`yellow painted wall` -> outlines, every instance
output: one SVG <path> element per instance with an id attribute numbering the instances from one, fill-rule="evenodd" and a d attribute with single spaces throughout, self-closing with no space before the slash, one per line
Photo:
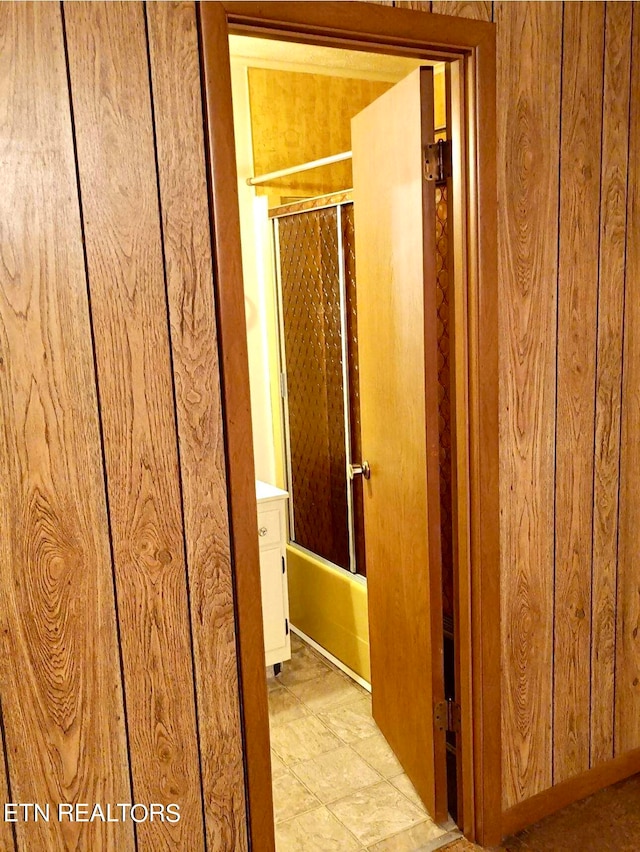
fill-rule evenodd
<path id="1" fill-rule="evenodd" d="M 245 182 L 254 172 L 251 145 L 249 101 L 246 67 L 234 60 L 231 65 L 231 71 L 238 180 L 238 199 L 240 219 L 242 256 L 250 383 L 254 457 L 256 477 L 267 482 L 280 485 L 279 471 L 282 467 L 282 459 L 278 449 L 280 445 L 274 439 L 273 426 L 274 414 L 277 418 L 280 405 L 276 398 L 276 408 L 272 411 L 270 328 L 276 324 L 270 313 L 271 291 L 273 287 L 273 262 L 270 256 L 271 247 L 267 231 L 267 212 L 264 200 L 262 214 L 253 189 Z"/>
<path id="2" fill-rule="evenodd" d="M 366 583 L 331 567 L 293 547 L 288 547 L 287 552 L 290 616 L 291 624 L 306 634 L 367 681 L 370 682 L 369 636 Z"/>

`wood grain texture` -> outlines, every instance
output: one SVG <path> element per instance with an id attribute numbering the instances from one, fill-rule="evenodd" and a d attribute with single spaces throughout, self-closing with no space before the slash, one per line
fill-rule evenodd
<path id="1" fill-rule="evenodd" d="M 468 21 L 464 23 L 482 33 L 476 45 L 474 68 L 469 73 L 474 83 L 467 91 L 473 110 L 469 118 L 468 173 L 476 179 L 470 186 L 467 212 L 470 222 L 468 302 L 469 350 L 469 424 L 471 523 L 470 558 L 472 653 L 469 663 L 462 657 L 463 664 L 471 667 L 474 679 L 474 713 L 473 722 L 476 804 L 476 840 L 487 846 L 498 842 L 500 835 L 501 785 L 488 780 L 502 778 L 501 735 L 501 666 L 500 581 L 501 573 L 499 423 L 499 300 L 502 294 L 498 278 L 497 131 L 497 93 L 496 28 L 489 23 Z"/>
<path id="2" fill-rule="evenodd" d="M 489 22 L 493 21 L 492 20 L 493 5 L 491 0 L 433 0 L 431 12 L 435 13 Z"/>
<path id="3" fill-rule="evenodd" d="M 246 850 L 247 838 L 231 560 L 224 442 L 204 147 L 200 71 L 194 3 L 156 3 L 147 5 L 158 158 L 176 398 L 192 622 L 208 850 Z"/>
<path id="4" fill-rule="evenodd" d="M 503 836 L 511 835 L 555 812 L 585 798 L 602 789 L 640 772 L 640 749 L 636 749 L 619 756 L 568 780 L 560 783 L 522 802 L 505 812 L 503 816 Z"/>
<path id="5" fill-rule="evenodd" d="M 551 731 L 553 608 L 554 439 L 555 433 L 555 337 L 556 293 L 561 41 L 562 5 L 500 2 L 496 6 L 498 33 L 498 156 L 500 320 L 501 357 L 500 366 L 501 402 L 500 444 L 501 486 L 501 551 L 503 806 L 507 808 L 551 785 Z"/>
<path id="6" fill-rule="evenodd" d="M 433 724 L 433 705 L 444 697 L 442 658 L 442 585 L 439 504 L 438 399 L 435 256 L 435 191 L 422 175 L 421 152 L 428 139 L 433 139 L 433 76 L 430 69 L 417 69 L 352 120 L 356 265 L 362 449 L 371 466 L 371 478 L 364 487 L 364 505 L 373 716 L 433 818 L 446 817 L 445 741 Z M 402 204 L 396 202 L 399 185 L 402 189 Z M 382 414 L 393 411 L 393 424 Z"/>
<path id="7" fill-rule="evenodd" d="M 481 500 L 474 510 L 471 525 L 477 547 L 474 556 L 476 587 L 473 611 L 473 628 L 484 640 L 474 645 L 474 689 L 481 712 L 473 718 L 477 783 L 484 794 L 477 797 L 480 814 L 474 828 L 487 844 L 499 840 L 500 812 L 494 805 L 500 794 L 500 714 L 495 703 L 500 690 L 499 625 L 496 615 L 499 605 L 498 583 L 497 484 L 497 364 L 497 334 L 495 146 L 495 28 L 484 22 L 428 15 L 408 10 L 392 10 L 379 6 L 362 7 L 360 3 L 238 3 L 226 1 L 222 4 L 231 24 L 259 33 L 273 27 L 295 37 L 296 32 L 314 32 L 318 38 L 336 39 L 346 47 L 352 38 L 363 44 L 387 45 L 393 50 L 407 46 L 425 51 L 437 44 L 450 50 L 471 48 L 476 85 L 472 93 L 477 99 L 469 117 L 474 127 L 488 127 L 488 132 L 479 135 L 477 148 L 471 155 L 471 169 L 479 168 L 478 205 L 479 221 L 469 262 L 477 265 L 478 336 L 475 372 L 476 407 L 469 413 L 471 430 L 478 429 L 479 451 L 471 463 Z M 214 81 L 225 73 L 224 62 L 226 29 L 223 14 L 216 13 L 216 35 L 204 64 Z M 233 204 L 233 190 L 224 168 L 215 171 L 216 183 L 224 184 L 215 194 L 223 210 Z M 210 119 L 217 146 L 225 155 L 231 139 L 228 127 L 225 133 Z M 226 418 L 239 436 L 248 432 L 240 407 L 235 403 L 233 417 Z M 227 124 L 229 108 L 222 96 L 211 100 L 216 106 L 216 117 L 221 114 Z M 212 4 L 203 6 L 203 18 L 214 13 Z M 252 718 L 251 731 L 258 731 L 259 720 Z M 242 323 L 237 315 L 235 329 L 237 338 Z M 229 322 L 229 338 L 233 339 L 233 325 Z M 484 358 L 489 355 L 489 369 L 485 369 Z M 235 227 L 228 227 L 225 233 L 232 235 Z M 248 603 L 238 589 L 238 599 Z"/>
<path id="8" fill-rule="evenodd" d="M 300 37 L 300 33 L 314 33 L 312 40 L 328 46 L 335 43 L 335 39 L 343 40 L 344 47 L 354 38 L 361 46 L 370 45 L 375 52 L 383 45 L 389 46 L 392 52 L 404 53 L 404 48 L 418 49 L 421 53 L 433 51 L 438 55 L 441 48 L 454 52 L 461 48 L 477 49 L 483 42 L 488 48 L 495 30 L 485 22 L 448 16 L 446 20 L 417 11 L 404 9 L 390 9 L 382 4 L 351 2 L 294 3 L 278 0 L 263 4 L 249 0 L 220 0 L 230 26 L 266 31 L 274 25 L 279 33 Z"/>
<path id="9" fill-rule="evenodd" d="M 192 660 L 174 410 L 147 55 L 143 5 L 136 3 L 71 3 L 65 6 L 71 87 L 77 135 L 77 146 L 109 496 L 135 802 L 179 803 L 181 815 L 179 823 L 152 821 L 138 824 L 138 844 L 141 849 L 205 848 L 196 726 Z"/>
<path id="10" fill-rule="evenodd" d="M 258 539 L 256 532 L 257 509 L 253 457 L 246 449 L 253 446 L 239 219 L 227 18 L 221 3 L 209 3 L 200 6 L 202 64 L 205 89 L 205 119 L 207 152 L 209 165 L 209 198 L 212 215 L 216 275 L 214 285 L 218 308 L 218 331 L 222 380 L 222 402 L 225 431 L 229 502 L 236 602 L 236 618 L 242 703 L 243 748 L 249 819 L 250 848 L 266 852 L 274 852 L 275 845 L 267 695 L 264 667 L 265 656 L 261 605 Z"/>
<path id="11" fill-rule="evenodd" d="M 1 646 L 0 679 L 13 802 L 45 803 L 130 801 L 110 551 L 87 295 L 60 9 L 58 4 L 4 4 L 0 6 L 0 270 L 0 398 L 3 415 L 0 445 L 0 628 Z M 56 850 L 89 849 L 118 851 L 133 849 L 132 823 L 17 822 L 20 848 Z"/>
<path id="12" fill-rule="evenodd" d="M 432 10 L 432 4 L 431 0 L 396 0 L 393 4 L 396 8 L 403 8 L 430 13 Z"/>
<path id="13" fill-rule="evenodd" d="M 556 461 L 556 567 L 555 574 L 553 783 L 558 783 L 589 769 L 592 546 L 594 451 L 594 412 L 597 321 L 598 261 L 604 37 L 604 3 L 593 2 L 566 4 L 564 13 L 558 297 Z"/>
<path id="14" fill-rule="evenodd" d="M 528 813 L 525 798 L 543 796 L 546 808 L 553 808 L 551 723 L 552 635 L 555 554 L 553 544 L 554 504 L 555 366 L 556 283 L 558 225 L 559 131 L 562 4 L 497 3 L 494 10 L 498 29 L 500 112 L 499 150 L 501 333 L 501 465 L 503 624 L 504 802 L 511 813 Z M 589 657 L 593 670 L 591 711 L 592 761 L 598 753 L 598 736 L 604 744 L 610 701 L 602 695 L 611 662 L 607 637 L 609 610 L 598 601 L 611 593 L 604 574 L 598 574 L 613 537 L 610 521 L 615 510 L 606 501 L 616 486 L 606 479 L 615 452 L 615 402 L 608 416 L 605 401 L 621 363 L 613 364 L 607 344 L 616 345 L 615 326 L 609 336 L 608 324 L 615 314 L 614 277 L 620 274 L 616 232 L 619 200 L 612 188 L 618 178 L 609 179 L 621 141 L 604 144 L 602 205 L 599 308 L 605 311 L 598 328 L 598 369 L 594 380 L 597 405 L 595 415 L 596 454 L 591 447 L 586 462 L 595 462 L 593 553 L 593 631 Z M 638 328 L 640 310 L 627 299 L 625 353 L 630 352 L 632 377 L 624 376 L 620 541 L 621 586 L 618 592 L 618 650 L 616 728 L 618 758 L 640 741 L 637 701 L 640 659 L 635 632 L 640 625 L 637 573 L 634 568 L 634 532 L 640 523 L 637 472 L 640 468 L 640 452 L 632 444 L 640 426 L 640 344 Z M 627 283 L 631 269 L 638 278 L 639 257 L 630 235 L 638 232 L 637 191 L 628 201 Z M 632 156 L 638 157 L 638 107 L 634 104 L 631 125 L 636 131 L 631 143 Z M 372 29 L 381 30 L 383 9 L 371 9 Z M 588 239 L 580 237 L 580 247 L 593 254 L 597 241 L 593 235 Z M 613 129 L 618 106 L 605 109 L 605 135 L 608 122 Z M 625 16 L 622 4 L 609 4 L 607 15 Z M 594 71 L 583 65 L 578 82 L 582 87 Z M 632 165 L 630 187 L 638 186 L 637 166 Z M 627 85 L 620 73 L 616 104 Z M 588 143 L 598 151 L 597 128 Z M 563 212 L 563 228 L 571 230 L 567 212 Z M 583 552 L 588 552 L 591 533 L 587 530 Z M 569 789 L 574 781 L 561 782 L 558 791 Z M 602 59 L 602 48 L 592 55 L 597 65 Z M 585 218 L 601 209 L 597 201 Z M 269 4 L 273 19 L 282 13 Z M 640 87 L 638 71 L 634 70 L 635 88 Z M 586 176 L 577 179 L 580 192 Z M 596 670 L 602 664 L 604 682 Z M 350 24 L 357 18 L 347 11 Z M 595 322 L 586 333 L 595 334 Z M 622 773 L 634 763 L 626 761 Z M 620 130 L 630 127 L 626 118 Z"/>
<path id="15" fill-rule="evenodd" d="M 454 666 L 456 702 L 461 706 L 461 733 L 456 738 L 456 764 L 458 803 L 457 824 L 466 835 L 473 836 L 476 820 L 476 797 L 474 787 L 475 765 L 473 743 L 473 695 L 472 672 L 467 662 L 472 659 L 471 580 L 470 563 L 469 436 L 466 424 L 468 405 L 468 330 L 467 295 L 461 283 L 466 278 L 467 262 L 465 247 L 468 174 L 462 143 L 465 138 L 466 117 L 467 111 L 462 60 L 447 66 L 445 92 L 446 125 L 452 140 L 457 139 L 459 144 L 452 144 L 452 175 L 447 182 L 447 226 L 449 234 L 450 287 L 451 375 L 452 481 L 454 646 L 455 656 Z M 496 811 L 501 814 L 501 800 Z"/>
<path id="16" fill-rule="evenodd" d="M 433 0 L 433 3 L 429 0 L 396 0 L 394 7 L 434 13 L 455 17 L 459 17 L 489 22 L 492 21 L 492 0 Z"/>
<path id="17" fill-rule="evenodd" d="M 606 7 L 605 33 L 601 191 L 596 388 L 593 522 L 593 567 L 592 594 L 590 763 L 592 767 L 614 756 L 615 635 L 616 613 L 619 466 L 620 456 L 620 422 L 625 271 L 625 248 L 630 79 L 632 3 L 609 3 Z"/>
<path id="18" fill-rule="evenodd" d="M 640 579 L 638 557 L 638 532 L 640 524 L 640 386 L 640 242 L 637 237 L 640 232 L 640 99 L 635 95 L 640 89 L 640 15 L 634 3 L 633 16 L 631 97 L 626 247 L 626 281 L 624 331 L 619 529 L 619 552 L 616 629 L 617 633 L 615 728 L 615 755 L 622 755 L 628 750 L 640 747 Z"/>

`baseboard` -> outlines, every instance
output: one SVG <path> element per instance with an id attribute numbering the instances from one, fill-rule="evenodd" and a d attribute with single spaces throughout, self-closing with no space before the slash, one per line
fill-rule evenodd
<path id="1" fill-rule="evenodd" d="M 328 660 L 335 666 L 346 674 L 366 690 L 371 692 L 371 684 L 363 678 L 315 641 L 301 630 L 291 623 L 290 625 L 291 632 L 298 636 Z"/>
<path id="2" fill-rule="evenodd" d="M 601 789 L 640 772 L 640 747 L 593 768 L 582 774 L 546 790 L 510 808 L 503 813 L 502 822 L 502 836 L 506 837 L 573 803 L 589 796 Z"/>

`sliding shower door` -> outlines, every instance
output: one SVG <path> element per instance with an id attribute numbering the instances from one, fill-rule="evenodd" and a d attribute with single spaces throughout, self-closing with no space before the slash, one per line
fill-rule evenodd
<path id="1" fill-rule="evenodd" d="M 291 204 L 272 211 L 279 297 L 283 404 L 290 504 L 290 534 L 292 542 L 338 566 L 366 575 L 362 477 L 348 478 L 349 463 L 362 460 L 356 295 L 354 208 L 349 192 L 329 197 Z M 436 251 L 440 458 L 440 503 L 444 616 L 449 630 L 453 617 L 452 480 L 451 443 L 447 189 L 446 184 L 436 186 Z"/>
<path id="2" fill-rule="evenodd" d="M 355 282 L 352 247 L 344 242 L 353 232 L 351 204 L 334 204 L 308 209 L 281 208 L 274 220 L 280 312 L 283 403 L 290 503 L 290 536 L 292 542 L 339 567 L 364 574 L 363 546 L 356 536 L 357 515 L 361 515 L 360 482 L 353 483 L 348 474 L 348 465 L 352 460 L 352 438 L 359 426 L 357 379 L 357 341 L 355 325 Z"/>

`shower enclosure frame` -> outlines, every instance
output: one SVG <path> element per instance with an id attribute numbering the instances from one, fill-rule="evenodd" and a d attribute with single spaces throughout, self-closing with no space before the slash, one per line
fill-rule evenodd
<path id="1" fill-rule="evenodd" d="M 254 518 L 256 510 L 251 445 L 251 423 L 233 131 L 228 36 L 232 33 L 410 56 L 449 63 L 454 123 L 453 160 L 458 180 L 452 206 L 457 293 L 454 307 L 456 476 L 455 539 L 458 550 L 458 667 L 461 686 L 463 811 L 460 823 L 467 837 L 489 846 L 501 838 L 501 730 L 499 512 L 498 489 L 498 343 L 496 149 L 496 32 L 493 24 L 360 2 L 204 2 L 199 8 L 212 231 L 216 268 L 214 290 L 217 307 L 232 552 L 233 556 L 244 758 L 250 847 L 255 850 L 274 850 L 274 839 L 266 688 L 256 688 L 264 665 L 260 621 L 259 572 Z"/>
<path id="2" fill-rule="evenodd" d="M 277 311 L 277 328 L 279 364 L 281 387 L 281 405 L 287 489 L 289 493 L 289 532 L 291 544 L 325 563 L 335 570 L 345 570 L 353 576 L 358 576 L 357 566 L 353 488 L 353 481 L 348 474 L 348 466 L 353 459 L 351 435 L 349 366 L 347 320 L 347 299 L 343 231 L 343 207 L 347 204 L 353 204 L 352 198 L 329 202 L 325 197 L 321 196 L 316 199 L 307 199 L 311 203 L 316 200 L 318 204 L 293 212 L 274 212 L 270 214 L 274 250 Z M 345 444 L 345 475 L 349 568 L 346 569 L 295 541 L 295 496 L 294 492 L 287 377 L 287 360 L 285 338 L 284 298 L 280 254 L 280 218 L 301 215 L 331 208 L 336 208 L 336 229 L 340 306 L 342 377 L 342 392 Z M 344 190 L 331 195 L 346 195 L 353 190 Z"/>

